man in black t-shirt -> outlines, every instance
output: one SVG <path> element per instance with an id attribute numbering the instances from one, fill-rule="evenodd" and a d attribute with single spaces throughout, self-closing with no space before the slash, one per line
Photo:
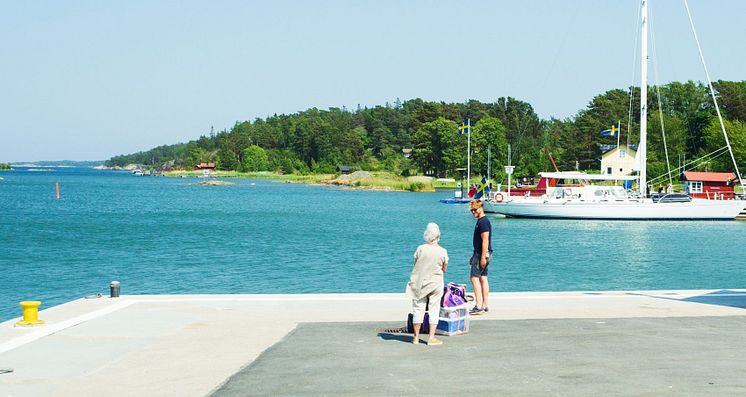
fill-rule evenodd
<path id="1" fill-rule="evenodd" d="M 491 238 L 492 233 L 490 220 L 485 216 L 482 200 L 475 200 L 470 203 L 471 213 L 477 220 L 474 231 L 473 240 L 473 254 L 470 260 L 470 280 L 474 291 L 476 303 L 474 307 L 470 310 L 470 314 L 474 315 L 478 315 L 488 311 L 489 284 L 488 281 L 488 266 L 490 262 L 492 253 Z"/>

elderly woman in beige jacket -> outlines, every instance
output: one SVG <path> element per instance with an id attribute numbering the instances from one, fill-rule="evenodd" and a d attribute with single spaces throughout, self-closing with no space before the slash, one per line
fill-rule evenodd
<path id="1" fill-rule="evenodd" d="M 407 296 L 413 299 L 413 315 L 414 335 L 412 343 L 419 344 L 419 335 L 424 316 L 426 305 L 428 306 L 429 322 L 429 334 L 428 345 L 441 345 L 442 341 L 434 337 L 439 318 L 440 302 L 443 294 L 444 284 L 443 274 L 446 270 L 449 258 L 446 249 L 438 245 L 441 234 L 438 225 L 434 223 L 428 223 L 423 236 L 426 243 L 417 247 L 414 257 L 414 266 L 406 290 Z"/>

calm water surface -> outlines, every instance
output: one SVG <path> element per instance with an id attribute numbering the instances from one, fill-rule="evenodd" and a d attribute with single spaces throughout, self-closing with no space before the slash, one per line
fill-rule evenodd
<path id="1" fill-rule="evenodd" d="M 47 172 L 20 170 L 0 173 L 0 295 L 0 321 L 20 315 L 19 300 L 42 299 L 44 308 L 95 293 L 107 293 L 110 280 L 122 281 L 122 294 L 370 292 L 403 292 L 412 264 L 412 256 L 427 222 L 438 222 L 443 234 L 441 242 L 452 257 L 446 280 L 467 283 L 473 221 L 466 206 L 440 204 L 437 200 L 450 192 L 428 193 L 371 192 L 243 179 L 234 180 L 238 186 L 197 186 L 194 179 L 132 176 L 128 173 L 74 168 L 57 168 Z M 746 288 L 746 272 L 742 248 L 746 239 L 746 222 L 652 222 L 517 220 L 492 217 L 496 258 L 491 269 L 491 288 L 498 291 Z M 55 182 L 60 181 L 62 199 L 55 200 Z"/>

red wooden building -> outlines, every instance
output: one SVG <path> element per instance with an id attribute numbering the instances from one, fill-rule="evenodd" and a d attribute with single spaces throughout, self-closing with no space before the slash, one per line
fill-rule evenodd
<path id="1" fill-rule="evenodd" d="M 685 171 L 683 177 L 685 191 L 693 197 L 697 198 L 714 199 L 734 199 L 734 185 L 738 182 L 734 173 L 701 172 Z"/>
<path id="2" fill-rule="evenodd" d="M 200 163 L 194 166 L 193 170 L 203 170 L 214 171 L 215 167 L 215 163 L 209 162 L 211 163 L 206 163 L 202 162 L 204 163 Z"/>

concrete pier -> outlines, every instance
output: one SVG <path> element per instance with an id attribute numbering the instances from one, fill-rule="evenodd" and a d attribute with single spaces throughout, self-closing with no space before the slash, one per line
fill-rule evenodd
<path id="1" fill-rule="evenodd" d="M 401 294 L 227 295 L 125 296 L 118 298 L 82 299 L 41 311 L 38 317 L 47 323 L 33 328 L 14 327 L 17 318 L 0 324 L 0 369 L 14 370 L 0 375 L 0 396 L 111 395 L 117 396 L 292 395 L 323 394 L 360 395 L 470 392 L 497 395 L 682 395 L 732 395 L 746 392 L 746 339 L 742 331 L 746 325 L 746 290 L 702 290 L 694 291 L 657 291 L 492 293 L 489 314 L 472 317 L 472 331 L 466 336 L 444 337 L 444 346 L 411 345 L 409 335 L 380 333 L 380 329 L 402 326 L 411 303 Z M 463 368 L 452 381 L 421 382 L 427 365 L 442 369 L 442 361 L 457 357 Z"/>

